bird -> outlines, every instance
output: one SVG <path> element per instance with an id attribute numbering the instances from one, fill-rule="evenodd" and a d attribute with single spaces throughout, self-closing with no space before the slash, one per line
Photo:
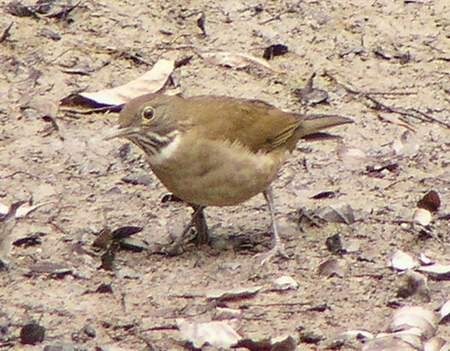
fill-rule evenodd
<path id="1" fill-rule="evenodd" d="M 262 264 L 277 255 L 287 257 L 278 231 L 271 183 L 277 178 L 278 172 L 301 139 L 326 139 L 330 134 L 320 132 L 321 130 L 353 122 L 351 118 L 333 114 L 329 115 L 322 114 L 308 115 L 284 111 L 262 100 L 210 95 L 204 95 L 188 97 L 150 93 L 135 98 L 126 103 L 119 115 L 119 124 L 106 138 L 125 138 L 143 151 L 153 173 L 172 194 L 192 206 L 194 210 L 190 221 L 175 241 L 169 253 L 178 252 L 185 236 L 193 226 L 197 232 L 197 244 L 207 243 L 209 237 L 204 211 L 209 206 L 233 206 L 238 205 L 261 193 L 264 195 L 270 213 L 272 233 L 272 247 L 264 256 Z"/>

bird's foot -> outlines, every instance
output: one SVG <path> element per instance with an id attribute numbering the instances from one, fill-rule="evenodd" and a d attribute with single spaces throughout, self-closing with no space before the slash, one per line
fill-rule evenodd
<path id="1" fill-rule="evenodd" d="M 166 245 L 164 245 L 161 249 L 161 253 L 162 253 L 168 256 L 178 256 L 182 254 L 183 252 L 183 250 L 181 242 L 176 241 L 170 244 Z"/>
<path id="2" fill-rule="evenodd" d="M 261 266 L 268 262 L 277 257 L 280 257 L 284 259 L 289 259 L 289 257 L 286 253 L 284 247 L 284 246 L 281 242 L 277 242 L 272 249 L 271 248 L 268 252 L 256 255 L 260 258 L 261 258 L 261 263 L 260 261 Z"/>

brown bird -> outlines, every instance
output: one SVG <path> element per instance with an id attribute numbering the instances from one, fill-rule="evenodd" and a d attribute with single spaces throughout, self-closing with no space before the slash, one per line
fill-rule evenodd
<path id="1" fill-rule="evenodd" d="M 279 170 L 300 139 L 324 138 L 328 134 L 318 132 L 323 129 L 353 122 L 348 118 L 336 115 L 303 115 L 281 111 L 275 107 L 262 101 L 241 99 L 222 96 L 207 96 L 187 97 L 150 94 L 135 98 L 125 105 L 119 116 L 119 129 L 108 138 L 121 137 L 126 138 L 143 150 L 154 173 L 171 193 L 193 206 L 194 212 L 191 220 L 172 248 L 172 252 L 177 252 L 184 236 L 193 225 L 197 230 L 197 242 L 204 243 L 208 241 L 208 231 L 203 211 L 206 206 L 230 206 L 237 205 L 260 193 L 264 194 L 271 215 L 273 247 L 267 254 L 263 262 L 277 253 L 285 256 L 276 223 L 272 193 L 270 184 L 277 176 Z"/>

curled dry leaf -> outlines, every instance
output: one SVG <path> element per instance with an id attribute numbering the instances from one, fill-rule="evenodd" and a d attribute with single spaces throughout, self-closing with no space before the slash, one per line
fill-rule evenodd
<path id="1" fill-rule="evenodd" d="M 431 223 L 432 219 L 432 215 L 430 211 L 426 209 L 422 208 L 417 208 L 419 209 L 416 209 L 413 215 L 413 222 L 419 224 L 423 226 L 427 226 Z"/>
<path id="2" fill-rule="evenodd" d="M 297 281 L 291 277 L 286 275 L 278 278 L 273 282 L 273 286 L 275 290 L 279 290 L 279 291 L 292 289 L 294 290 L 298 289 L 299 285 Z"/>
<path id="3" fill-rule="evenodd" d="M 146 94 L 159 92 L 164 87 L 174 68 L 175 60 L 161 59 L 154 65 L 152 69 L 133 81 L 111 89 L 107 89 L 91 93 L 80 93 L 79 95 L 98 104 L 113 106 L 118 106 L 123 104 L 136 97 Z"/>
<path id="4" fill-rule="evenodd" d="M 422 252 L 419 256 L 419 260 L 422 265 L 429 265 L 434 263 L 434 261 L 432 260 L 424 254 Z"/>
<path id="5" fill-rule="evenodd" d="M 322 209 L 316 214 L 321 218 L 327 221 L 327 222 L 344 223 L 349 225 L 355 222 L 354 212 L 351 206 L 347 204 L 339 204 L 341 205 L 331 206 Z"/>
<path id="6" fill-rule="evenodd" d="M 345 269 L 344 265 L 340 262 L 340 260 L 334 258 L 330 258 L 319 265 L 318 269 L 318 273 L 319 275 L 328 277 L 335 276 L 343 277 L 345 273 Z"/>
<path id="7" fill-rule="evenodd" d="M 417 333 L 426 339 L 431 338 L 435 333 L 439 319 L 437 314 L 420 306 L 406 306 L 395 311 L 390 324 L 389 329 L 392 332 L 398 332 L 402 331 L 406 334 L 412 334 L 417 335 Z"/>
<path id="8" fill-rule="evenodd" d="M 294 93 L 300 100 L 303 104 L 313 105 L 328 101 L 329 95 L 325 90 L 314 88 L 313 83 L 316 73 L 314 72 L 310 77 L 304 87 L 300 89 L 295 89 Z"/>
<path id="9" fill-rule="evenodd" d="M 448 263 L 447 265 L 438 263 L 434 263 L 434 264 L 420 267 L 416 269 L 421 272 L 426 273 L 433 277 L 437 279 L 449 279 L 450 277 L 450 266 Z"/>
<path id="10" fill-rule="evenodd" d="M 418 266 L 418 263 L 416 259 L 410 255 L 400 250 L 396 250 L 390 259 L 390 265 L 393 269 L 401 271 L 405 270 L 412 269 Z"/>
<path id="11" fill-rule="evenodd" d="M 369 160 L 369 159 L 365 152 L 360 149 L 348 147 L 342 144 L 337 151 L 338 158 L 347 166 L 354 168 L 363 168 Z"/>
<path id="12" fill-rule="evenodd" d="M 0 203 L 0 216 L 6 215 L 9 212 L 10 206 L 6 205 L 2 203 Z"/>
<path id="13" fill-rule="evenodd" d="M 294 351 L 297 349 L 295 339 L 291 336 L 280 336 L 282 337 L 270 338 L 266 338 L 258 340 L 248 338 L 240 340 L 236 346 L 239 348 L 244 348 L 253 351 L 277 350 L 278 351 Z"/>
<path id="14" fill-rule="evenodd" d="M 189 322 L 183 319 L 178 319 L 176 322 L 183 339 L 189 341 L 196 348 L 201 348 L 206 344 L 218 348 L 223 348 L 228 349 L 237 344 L 241 337 L 231 326 L 227 321 L 214 321 L 201 323 L 193 322 Z"/>
<path id="15" fill-rule="evenodd" d="M 251 297 L 257 294 L 262 288 L 260 285 L 256 287 L 244 288 L 238 288 L 230 290 L 214 290 L 207 293 L 206 296 L 209 299 L 222 301 L 238 299 Z"/>
<path id="16" fill-rule="evenodd" d="M 440 320 L 442 321 L 447 320 L 450 316 L 450 300 L 447 300 L 441 307 L 439 310 Z"/>
<path id="17" fill-rule="evenodd" d="M 43 206 L 52 203 L 50 202 L 45 202 L 38 204 L 29 206 L 25 205 L 25 204 L 18 208 L 15 215 L 17 219 L 18 218 L 23 218 L 25 217 L 32 212 L 39 208 Z"/>
<path id="18" fill-rule="evenodd" d="M 32 212 L 41 207 L 48 204 L 51 204 L 51 202 L 46 202 L 34 205 L 27 205 L 25 201 L 21 201 L 21 205 L 20 203 L 16 209 L 15 207 L 14 217 L 17 218 L 23 218 L 25 217 Z M 5 205 L 0 203 L 0 216 L 8 214 L 11 209 L 11 206 Z"/>
<path id="19" fill-rule="evenodd" d="M 418 152 L 419 148 L 419 143 L 415 134 L 412 131 L 408 130 L 403 132 L 399 139 L 395 140 L 392 144 L 392 147 L 396 155 L 407 156 L 414 156 Z"/>
<path id="20" fill-rule="evenodd" d="M 240 318 L 243 312 L 239 309 L 217 307 L 215 310 L 214 317 L 215 321 L 216 320 L 235 319 Z"/>
<path id="21" fill-rule="evenodd" d="M 408 343 L 398 338 L 391 336 L 385 336 L 385 337 L 373 339 L 364 344 L 361 351 L 418 351 L 417 349 Z"/>
<path id="22" fill-rule="evenodd" d="M 436 336 L 435 336 L 425 342 L 424 344 L 423 351 L 449 351 L 450 349 L 450 343 L 446 342 L 443 338 Z"/>
<path id="23" fill-rule="evenodd" d="M 251 65 L 256 65 L 267 69 L 273 72 L 273 69 L 266 61 L 247 54 L 240 53 L 222 52 L 211 52 L 209 53 L 202 53 L 201 56 L 207 63 L 224 66 L 232 68 L 243 68 L 247 67 Z"/>

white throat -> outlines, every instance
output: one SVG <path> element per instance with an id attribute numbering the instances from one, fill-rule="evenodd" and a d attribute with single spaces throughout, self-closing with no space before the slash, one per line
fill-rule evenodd
<path id="1" fill-rule="evenodd" d="M 158 153 L 155 154 L 147 157 L 150 164 L 160 164 L 166 161 L 172 157 L 174 155 L 178 148 L 180 144 L 180 140 L 181 140 L 180 136 L 177 132 L 177 134 L 173 140 L 167 145 L 161 148 Z"/>

